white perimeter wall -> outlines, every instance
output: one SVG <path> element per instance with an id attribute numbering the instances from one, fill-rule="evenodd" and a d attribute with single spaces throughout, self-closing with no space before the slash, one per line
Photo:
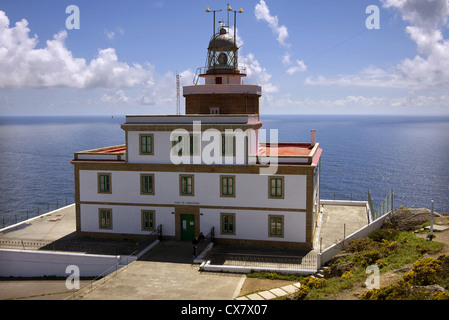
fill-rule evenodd
<path id="1" fill-rule="evenodd" d="M 28 277 L 57 276 L 66 277 L 72 273 L 66 273 L 66 268 L 71 265 L 76 265 L 79 269 L 81 277 L 97 276 L 109 270 L 106 275 L 116 270 L 115 265 L 119 268 L 135 260 L 137 257 L 127 256 L 114 256 L 68 253 L 54 252 L 2 249 L 0 252 L 0 276 L 9 277 Z"/>

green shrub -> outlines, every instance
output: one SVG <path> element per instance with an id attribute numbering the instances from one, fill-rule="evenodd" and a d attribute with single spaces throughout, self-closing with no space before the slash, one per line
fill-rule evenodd
<path id="1" fill-rule="evenodd" d="M 426 258 L 422 258 L 415 262 L 410 272 L 403 275 L 404 280 L 408 282 L 413 285 L 429 285 L 437 283 L 438 274 L 442 271 L 442 261 L 428 257 Z"/>
<path id="2" fill-rule="evenodd" d="M 297 291 L 294 296 L 294 299 L 297 300 L 304 300 L 308 294 L 309 292 L 309 288 L 307 286 L 301 285 L 301 286 Z"/>
<path id="3" fill-rule="evenodd" d="M 301 283 L 301 286 L 306 286 L 311 289 L 315 289 L 324 287 L 325 285 L 326 287 L 326 279 L 322 278 L 319 278 L 321 279 L 311 277 L 307 277 L 306 279 L 305 277 Z"/>
<path id="4" fill-rule="evenodd" d="M 375 241 L 380 242 L 384 240 L 392 241 L 397 239 L 398 234 L 399 236 L 399 231 L 394 229 L 374 229 L 367 237 Z"/>
<path id="5" fill-rule="evenodd" d="M 385 286 L 381 286 L 379 289 L 375 289 L 369 290 L 365 292 L 360 296 L 359 300 L 401 300 L 405 298 L 408 294 L 409 289 L 409 285 L 404 280 L 400 280 L 400 281 L 394 284 Z"/>
<path id="6" fill-rule="evenodd" d="M 437 292 L 433 294 L 432 295 L 432 299 L 435 300 L 449 300 L 449 295 L 445 292 Z"/>
<path id="7" fill-rule="evenodd" d="M 343 273 L 340 278 L 343 279 L 348 279 L 354 277 L 354 275 L 352 271 L 347 271 Z"/>
<path id="8" fill-rule="evenodd" d="M 380 247 L 379 243 L 378 243 L 373 240 L 369 238 L 364 238 L 360 239 L 357 239 L 351 240 L 346 250 L 347 251 L 352 253 L 365 251 L 368 250 L 379 249 Z"/>

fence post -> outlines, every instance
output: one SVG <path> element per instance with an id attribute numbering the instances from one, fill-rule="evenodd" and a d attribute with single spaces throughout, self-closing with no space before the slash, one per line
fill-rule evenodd
<path id="1" fill-rule="evenodd" d="M 394 194 L 393 189 L 391 189 L 391 211 L 393 211 L 393 204 Z"/>
<path id="2" fill-rule="evenodd" d="M 431 208 L 430 225 L 430 229 L 429 240 L 432 241 L 433 235 L 433 220 L 434 206 L 434 202 L 435 201 L 431 200 Z"/>

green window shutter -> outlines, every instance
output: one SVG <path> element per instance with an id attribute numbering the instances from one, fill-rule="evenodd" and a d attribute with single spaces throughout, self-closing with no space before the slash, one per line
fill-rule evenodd
<path id="1" fill-rule="evenodd" d="M 281 178 L 270 178 L 270 196 L 273 197 L 282 197 L 283 195 L 283 179 Z"/>
<path id="2" fill-rule="evenodd" d="M 142 136 L 140 137 L 141 141 L 141 149 L 140 147 L 141 153 L 148 154 L 152 154 L 153 152 L 153 136 Z"/>
<path id="3" fill-rule="evenodd" d="M 151 194 L 154 193 L 153 186 L 153 176 L 146 175 L 142 175 L 141 178 L 141 192 L 143 193 L 147 193 Z"/>
<path id="4" fill-rule="evenodd" d="M 101 192 L 110 192 L 110 176 L 108 175 L 99 175 L 99 181 L 100 185 L 99 190 Z"/>
<path id="5" fill-rule="evenodd" d="M 284 225 L 283 221 L 283 217 L 270 217 L 270 235 L 273 236 L 283 236 L 283 229 Z"/>

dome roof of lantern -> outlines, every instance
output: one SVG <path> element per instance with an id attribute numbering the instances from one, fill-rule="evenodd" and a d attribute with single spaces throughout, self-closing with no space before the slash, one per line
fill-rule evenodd
<path id="1" fill-rule="evenodd" d="M 227 33 L 226 29 L 222 27 L 220 30 L 219 34 L 216 35 L 210 40 L 208 49 L 211 50 L 211 49 L 215 49 L 215 51 L 230 51 L 236 48 L 238 48 L 237 47 L 234 41 L 234 38 Z"/>

